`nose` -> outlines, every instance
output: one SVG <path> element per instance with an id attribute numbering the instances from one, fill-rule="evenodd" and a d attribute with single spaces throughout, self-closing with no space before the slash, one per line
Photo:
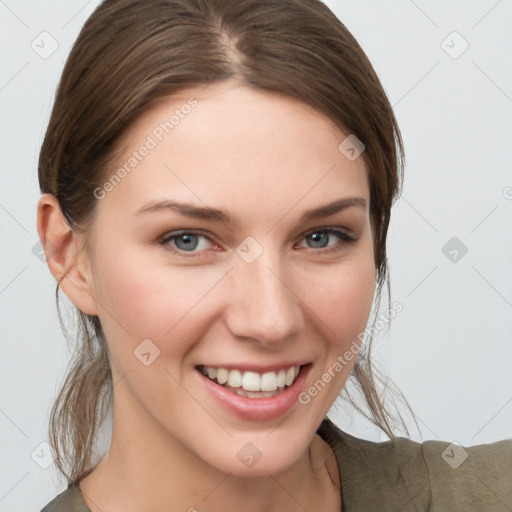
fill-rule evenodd
<path id="1" fill-rule="evenodd" d="M 301 300 L 294 291 L 293 283 L 290 277 L 290 268 L 279 262 L 279 258 L 268 256 L 265 251 L 257 260 L 250 263 L 238 261 L 229 276 L 230 293 L 225 315 L 227 325 L 230 331 L 234 336 L 254 339 L 265 345 L 280 345 L 302 330 L 304 323 L 301 306 Z"/>

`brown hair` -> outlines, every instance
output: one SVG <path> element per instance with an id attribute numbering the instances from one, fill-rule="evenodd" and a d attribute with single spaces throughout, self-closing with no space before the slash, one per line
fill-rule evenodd
<path id="1" fill-rule="evenodd" d="M 93 191 L 103 183 L 117 154 L 119 142 L 135 119 L 160 100 L 189 86 L 205 85 L 235 78 L 248 87 L 277 93 L 300 100 L 327 116 L 347 134 L 353 134 L 366 145 L 362 156 L 367 167 L 377 275 L 377 307 L 383 284 L 387 280 L 388 300 L 390 296 L 386 248 L 386 239 L 392 204 L 399 193 L 403 172 L 403 144 L 392 109 L 377 76 L 363 50 L 339 19 L 320 0 L 104 0 L 85 23 L 71 51 L 62 74 L 39 160 L 40 192 L 54 194 L 71 229 L 86 234 L 93 217 L 96 201 Z M 107 343 L 97 316 L 90 316 L 75 308 L 78 319 L 77 344 L 67 375 L 51 412 L 49 437 L 57 467 L 70 483 L 76 484 L 90 471 L 94 445 L 113 388 Z M 392 415 L 381 398 L 375 384 L 379 377 L 371 363 L 372 335 L 367 346 L 363 344 L 352 374 L 368 408 L 368 413 L 349 396 L 354 406 L 391 438 L 397 416 L 408 435 L 407 427 L 400 414 Z M 62 327 L 65 332 L 59 307 L 59 282 L 56 289 L 57 306 Z"/>

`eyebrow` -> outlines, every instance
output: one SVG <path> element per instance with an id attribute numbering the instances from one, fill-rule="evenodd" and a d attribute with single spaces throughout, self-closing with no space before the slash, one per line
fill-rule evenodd
<path id="1" fill-rule="evenodd" d="M 161 201 L 153 201 L 146 204 L 137 210 L 136 215 L 140 215 L 152 212 L 165 211 L 173 211 L 187 217 L 223 223 L 229 227 L 234 227 L 239 221 L 238 217 L 225 210 L 212 207 L 191 205 L 193 204 L 167 200 Z M 312 220 L 329 216 L 351 207 L 367 208 L 367 202 L 364 198 L 356 197 L 349 197 L 336 200 L 327 204 L 308 210 L 302 215 L 301 222 L 305 223 Z"/>

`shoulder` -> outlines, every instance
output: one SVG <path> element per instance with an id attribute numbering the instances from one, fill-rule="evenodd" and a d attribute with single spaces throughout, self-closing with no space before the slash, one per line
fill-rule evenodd
<path id="1" fill-rule="evenodd" d="M 78 486 L 69 485 L 66 489 L 59 494 L 40 511 L 43 512 L 90 512 L 90 510 L 85 503 L 81 494 L 80 489 Z"/>
<path id="2" fill-rule="evenodd" d="M 342 431 L 327 418 L 317 431 L 331 446 L 336 456 L 340 471 L 344 500 L 348 505 L 347 511 L 359 509 L 368 510 L 388 510 L 442 512 L 475 511 L 498 512 L 512 510 L 512 439 L 493 443 L 468 447 L 462 447 L 443 441 L 425 441 L 421 443 L 405 438 L 399 437 L 383 442 L 374 442 L 358 438 Z"/>
<path id="3" fill-rule="evenodd" d="M 422 453 L 429 472 L 431 483 L 433 503 L 450 503 L 455 505 L 455 510 L 474 510 L 499 511 L 512 510 L 512 440 L 504 440 L 497 442 L 466 447 L 444 441 L 426 441 L 421 444 Z"/>

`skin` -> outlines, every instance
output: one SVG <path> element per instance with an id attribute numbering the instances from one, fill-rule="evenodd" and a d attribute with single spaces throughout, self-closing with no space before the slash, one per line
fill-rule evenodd
<path id="1" fill-rule="evenodd" d="M 96 469 L 80 482 L 82 494 L 91 511 L 187 510 L 210 511 L 243 510 L 253 512 L 292 510 L 340 510 L 339 474 L 332 450 L 315 432 L 346 382 L 356 358 L 346 366 L 306 405 L 297 403 L 289 414 L 270 421 L 244 421 L 216 404 L 198 376 L 195 365 L 246 362 L 257 364 L 302 360 L 313 362 L 305 390 L 320 378 L 366 327 L 375 288 L 376 269 L 374 263 L 367 174 L 362 157 L 350 162 L 337 148 L 346 135 L 326 117 L 294 99 L 253 90 L 232 81 L 205 87 L 190 88 L 145 112 L 123 139 L 124 153 L 117 164 L 121 166 L 163 120 L 193 96 L 199 104 L 122 180 L 96 204 L 92 226 L 85 236 L 69 231 L 53 195 L 42 195 L 38 207 L 38 235 L 52 240 L 56 253 L 47 261 L 56 280 L 69 270 L 60 287 L 80 310 L 100 318 L 111 354 L 114 389 L 114 417 L 111 447 Z M 136 215 L 137 210 L 150 201 L 166 199 L 226 209 L 239 221 L 231 229 L 221 222 L 186 217 L 170 210 Z M 305 211 L 348 196 L 366 199 L 366 207 L 352 206 L 332 215 L 301 223 Z M 201 237 L 192 257 L 176 239 L 161 244 L 162 237 L 176 231 L 201 229 L 209 234 L 209 239 Z M 151 339 L 161 354 L 147 367 L 133 353 L 143 339 Z M 248 264 L 235 250 L 250 235 L 264 250 L 256 260 Z M 349 243 L 334 234 L 324 235 L 325 248 L 307 236 L 324 227 L 338 228 L 353 235 L 356 241 Z M 237 458 L 237 452 L 250 441 L 263 455 L 250 469 Z M 90 257 L 82 248 L 86 235 L 93 243 Z"/>

